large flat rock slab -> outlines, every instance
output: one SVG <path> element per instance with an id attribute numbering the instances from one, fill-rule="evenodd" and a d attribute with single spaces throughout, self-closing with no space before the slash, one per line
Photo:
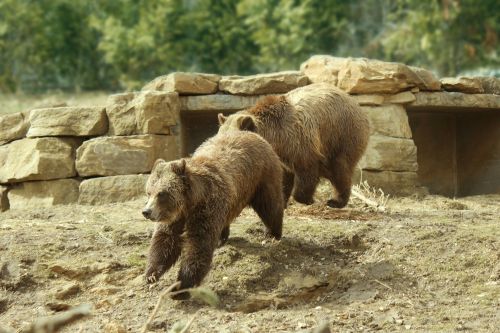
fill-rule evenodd
<path id="1" fill-rule="evenodd" d="M 222 77 L 219 83 L 219 90 L 236 95 L 251 95 L 276 94 L 285 93 L 296 88 L 307 85 L 309 81 L 307 77 L 298 71 L 286 71 L 280 72 L 254 75 L 250 76 L 232 76 Z"/>
<path id="2" fill-rule="evenodd" d="M 16 185 L 8 192 L 8 197 L 11 209 L 23 209 L 37 207 L 48 207 L 56 205 L 77 203 L 78 199 L 80 182 L 75 179 L 57 179 L 59 180 L 24 182 Z"/>
<path id="3" fill-rule="evenodd" d="M 178 123 L 179 119 L 180 104 L 177 92 L 147 91 L 111 95 L 108 99 L 106 109 L 109 120 L 109 135 L 121 135 L 162 134 L 166 135 L 170 134 L 170 129 Z"/>
<path id="4" fill-rule="evenodd" d="M 176 72 L 170 74 L 158 77 L 147 84 L 142 88 L 143 91 L 148 90 L 153 90 L 169 92 L 176 92 L 181 95 L 189 95 L 212 94 L 218 91 L 218 83 L 221 78 L 221 75 L 200 73 Z"/>
<path id="5" fill-rule="evenodd" d="M 482 109 L 500 109 L 500 95 L 488 94 L 467 94 L 456 92 L 420 92 L 415 94 L 416 100 L 407 106 L 411 109 L 421 109 L 442 108 L 440 111 L 445 111 L 450 108 L 453 112 L 457 109 L 462 109 L 466 111 L 476 112 Z"/>
<path id="6" fill-rule="evenodd" d="M 24 138 L 29 128 L 29 112 L 17 112 L 19 113 L 8 114 L 0 116 L 0 145 L 16 140 Z"/>
<path id="7" fill-rule="evenodd" d="M 245 96 L 237 95 L 217 94 L 212 95 L 194 96 L 180 96 L 180 108 L 184 111 L 234 111 L 249 108 L 255 105 L 256 103 L 262 96 Z"/>
<path id="8" fill-rule="evenodd" d="M 127 201 L 139 198 L 145 196 L 145 184 L 148 178 L 148 175 L 122 175 L 118 176 L 100 177 L 83 180 L 80 185 L 79 204 L 92 205 L 98 205 L 102 204 Z"/>
<path id="9" fill-rule="evenodd" d="M 63 138 L 53 138 L 45 137 L 43 138 L 27 138 L 14 141 L 6 145 L 0 147 L 0 183 L 14 183 L 31 180 L 47 180 L 74 177 L 76 175 L 75 164 L 75 151 L 81 142 L 81 139 Z"/>
<path id="10" fill-rule="evenodd" d="M 445 78 L 441 78 L 441 82 L 442 86 L 445 91 L 456 92 L 460 92 L 474 94 L 479 94 L 484 93 L 482 82 L 480 79 L 471 77 L 447 77 Z"/>
<path id="11" fill-rule="evenodd" d="M 417 148 L 411 139 L 396 138 L 379 135 L 371 135 L 369 141 L 367 149 L 359 164 L 362 169 L 381 171 L 409 171 L 416 172 L 418 167 L 417 160 Z"/>
<path id="12" fill-rule="evenodd" d="M 480 81 L 484 91 L 484 93 L 489 94 L 493 94 L 500 95 L 500 79 L 495 77 L 478 77 L 476 78 Z"/>
<path id="13" fill-rule="evenodd" d="M 309 79 L 312 83 L 321 82 L 328 82 L 334 84 L 340 88 L 351 94 L 370 94 L 379 93 L 392 94 L 407 90 L 414 88 L 431 91 L 440 89 L 440 83 L 432 72 L 426 70 L 421 68 L 411 68 L 401 63 L 387 62 L 363 58 L 342 58 L 324 55 L 315 55 L 301 65 L 301 70 Z"/>
<path id="14" fill-rule="evenodd" d="M 91 176 L 108 176 L 134 174 L 146 173 L 150 172 L 155 161 L 160 158 L 167 160 L 172 160 L 178 158 L 179 154 L 176 138 L 172 136 L 154 135 L 136 135 L 138 136 L 116 137 L 102 137 L 96 138 L 86 141 L 78 148 L 76 156 L 76 168 L 79 175 L 84 177 Z"/>
<path id="15" fill-rule="evenodd" d="M 406 111 L 403 106 L 388 104 L 390 105 L 376 106 L 365 106 L 361 107 L 363 111 L 367 116 L 370 122 L 370 129 L 372 134 L 381 134 L 387 136 L 401 138 L 411 138 L 412 134 Z"/>
<path id="16" fill-rule="evenodd" d="M 27 133 L 27 137 L 58 136 L 96 136 L 106 134 L 108 127 L 108 123 L 104 107 L 58 107 L 54 108 L 36 109 L 31 111 L 29 120 L 30 127 Z"/>

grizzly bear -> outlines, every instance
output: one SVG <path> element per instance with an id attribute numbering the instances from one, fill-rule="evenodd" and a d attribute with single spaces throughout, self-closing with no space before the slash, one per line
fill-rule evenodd
<path id="1" fill-rule="evenodd" d="M 199 285 L 209 270 L 214 250 L 228 239 L 230 224 L 248 204 L 253 208 L 266 226 L 268 234 L 278 240 L 281 238 L 284 203 L 282 188 L 282 164 L 270 144 L 257 134 L 248 132 L 233 132 L 214 136 L 203 143 L 194 153 L 192 157 L 168 162 L 161 160 L 156 161 L 146 185 L 148 200 L 142 212 L 147 219 L 159 222 L 153 235 L 149 255 L 146 276 L 148 282 L 154 282 L 180 258 L 181 264 L 177 279 L 181 282 L 179 290 Z M 181 299 L 189 297 L 188 293 L 181 293 L 174 298 Z"/>
<path id="2" fill-rule="evenodd" d="M 320 177 L 327 178 L 336 190 L 336 195 L 326 203 L 331 207 L 342 208 L 347 204 L 351 193 L 352 177 L 356 166 L 367 146 L 369 135 L 369 122 L 356 101 L 351 97 L 334 86 L 326 83 L 317 83 L 295 89 L 282 96 L 266 96 L 253 107 L 226 117 L 220 113 L 218 117 L 220 126 L 219 134 L 234 130 L 243 130 L 257 132 L 270 143 L 283 162 L 290 170 L 284 170 L 284 199 L 287 203 L 293 189 L 293 198 L 300 203 L 313 204 L 313 196 Z"/>

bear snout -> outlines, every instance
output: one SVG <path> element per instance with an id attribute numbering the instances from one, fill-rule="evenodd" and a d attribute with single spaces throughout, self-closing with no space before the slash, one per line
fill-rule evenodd
<path id="1" fill-rule="evenodd" d="M 152 211 L 150 208 L 144 208 L 142 211 L 143 216 L 147 219 L 151 219 Z"/>

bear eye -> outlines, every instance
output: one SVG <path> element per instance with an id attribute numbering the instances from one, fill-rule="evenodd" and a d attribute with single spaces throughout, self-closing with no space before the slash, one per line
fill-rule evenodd
<path id="1" fill-rule="evenodd" d="M 169 193 L 165 191 L 160 192 L 158 193 L 158 197 L 161 199 L 165 199 L 169 197 Z"/>

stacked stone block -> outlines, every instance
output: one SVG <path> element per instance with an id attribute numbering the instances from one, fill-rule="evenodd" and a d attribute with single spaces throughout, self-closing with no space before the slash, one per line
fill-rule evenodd
<path id="1" fill-rule="evenodd" d="M 0 201 L 2 209 L 76 203 L 89 204 L 97 204 L 129 200 L 143 195 L 146 176 L 150 171 L 155 160 L 159 158 L 170 160 L 178 158 L 178 145 L 175 137 L 171 135 L 171 128 L 178 125 L 179 113 L 179 102 L 177 92 L 142 91 L 138 92 L 110 96 L 108 105 L 104 107 L 62 107 L 38 109 L 0 117 L 0 126 L 2 130 L 0 138 Z"/>

